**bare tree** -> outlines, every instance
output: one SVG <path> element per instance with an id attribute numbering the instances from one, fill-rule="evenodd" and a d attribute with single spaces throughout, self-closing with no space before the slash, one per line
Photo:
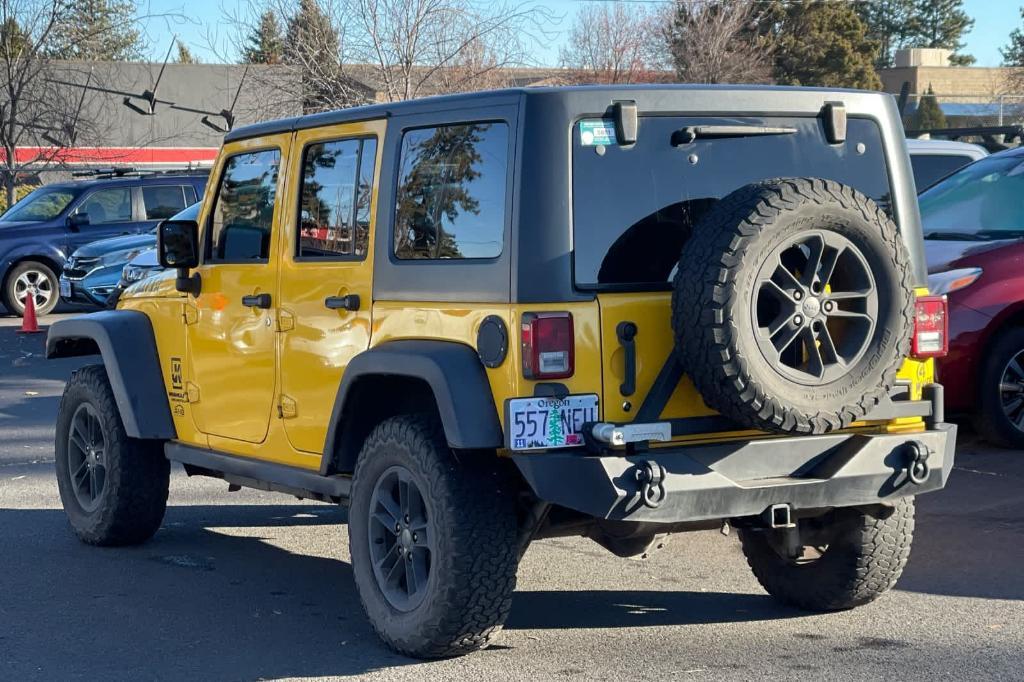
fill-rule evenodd
<path id="1" fill-rule="evenodd" d="M 0 90 L 0 145 L 4 154 L 0 169 L 8 207 L 14 203 L 19 174 L 29 169 L 36 171 L 52 164 L 61 157 L 64 149 L 86 135 L 91 124 L 81 116 L 84 96 L 73 89 L 52 82 L 53 65 L 46 55 L 54 31 L 66 18 L 69 5 L 61 0 L 0 0 Z"/>
<path id="2" fill-rule="evenodd" d="M 663 37 L 663 25 L 667 19 L 665 10 L 615 3 L 611 5 L 581 5 L 569 32 L 566 45 L 561 49 L 560 60 L 563 66 L 571 70 L 578 82 L 601 83 L 631 83 L 664 80 L 668 57 Z"/>
<path id="3" fill-rule="evenodd" d="M 757 31 L 762 12 L 771 11 L 772 3 L 762 3 L 755 0 L 675 0 L 670 23 L 667 28 L 665 36 L 678 79 L 685 82 L 702 83 L 763 83 L 772 81 L 772 49 L 770 39 Z"/>
<path id="4" fill-rule="evenodd" d="M 474 0 L 301 0 L 253 0 L 240 12 L 226 13 L 223 21 L 234 29 L 226 45 L 217 45 L 216 36 L 207 37 L 215 54 L 243 54 L 269 12 L 276 16 L 278 25 L 289 26 L 289 33 L 304 32 L 301 50 L 294 39 L 286 39 L 281 62 L 253 70 L 251 78 L 262 94 L 267 111 L 280 111 L 284 102 L 302 102 L 305 112 L 347 107 L 378 100 L 395 101 L 435 94 L 500 87 L 508 83 L 509 68 L 528 65 L 536 38 L 543 36 L 553 16 L 545 8 L 532 4 L 479 3 Z"/>

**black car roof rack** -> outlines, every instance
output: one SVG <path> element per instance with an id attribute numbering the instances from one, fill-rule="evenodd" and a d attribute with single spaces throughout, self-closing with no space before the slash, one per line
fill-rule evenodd
<path id="1" fill-rule="evenodd" d="M 76 170 L 72 172 L 72 177 L 78 178 L 101 179 L 107 179 L 127 177 L 141 177 L 165 175 L 204 174 L 208 175 L 211 169 L 208 167 L 196 166 L 186 168 L 153 170 L 128 167 L 89 169 Z"/>

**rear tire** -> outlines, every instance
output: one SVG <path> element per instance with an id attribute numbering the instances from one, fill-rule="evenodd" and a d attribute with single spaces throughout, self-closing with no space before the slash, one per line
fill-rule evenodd
<path id="1" fill-rule="evenodd" d="M 509 612 L 516 579 L 517 560 L 516 484 L 504 461 L 482 451 L 457 455 L 448 448 L 441 425 L 432 417 L 407 415 L 390 418 L 379 424 L 365 441 L 356 465 L 349 515 L 350 551 L 357 590 L 371 625 L 386 644 L 399 653 L 422 658 L 458 656 L 480 649 L 499 632 Z"/>
<path id="2" fill-rule="evenodd" d="M 1003 332 L 988 351 L 981 372 L 979 387 L 979 410 L 975 419 L 975 425 L 986 441 L 1001 447 L 1020 450 L 1024 448 L 1024 363 L 1024 328 L 1015 328 Z M 1016 390 L 1003 391 L 1011 386 Z"/>
<path id="3" fill-rule="evenodd" d="M 819 519 L 800 520 L 801 539 L 816 531 L 818 542 L 824 540 L 827 547 L 819 557 L 803 564 L 784 556 L 782 531 L 743 529 L 739 533 L 743 551 L 756 578 L 768 593 L 784 603 L 811 611 L 830 611 L 850 609 L 871 602 L 894 586 L 909 559 L 914 527 L 914 498 L 903 498 L 896 502 L 891 514 L 883 520 L 853 509 L 839 509 Z"/>
<path id="4" fill-rule="evenodd" d="M 35 295 L 36 314 L 41 316 L 52 312 L 59 301 L 59 285 L 57 276 L 48 265 L 34 261 L 22 261 L 10 270 L 4 283 L 3 304 L 10 313 L 20 316 L 24 314 L 26 297 L 31 294 Z"/>
<path id="5" fill-rule="evenodd" d="M 71 526 L 78 537 L 87 544 L 113 546 L 138 544 L 148 539 L 159 529 L 165 512 L 169 486 L 169 462 L 163 455 L 162 442 L 133 439 L 126 436 L 104 365 L 90 365 L 75 372 L 66 386 L 59 408 L 56 427 L 56 473 L 61 500 Z"/>

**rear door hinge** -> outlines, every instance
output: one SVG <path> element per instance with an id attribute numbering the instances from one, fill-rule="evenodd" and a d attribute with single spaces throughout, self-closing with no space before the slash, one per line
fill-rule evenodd
<path id="1" fill-rule="evenodd" d="M 295 400 L 289 396 L 285 395 L 281 395 L 278 411 L 280 419 L 289 419 L 297 417 L 297 404 Z"/>
<path id="2" fill-rule="evenodd" d="M 200 391 L 199 387 L 195 384 L 191 382 L 186 382 L 186 390 L 187 398 L 189 403 L 198 403 L 200 399 Z"/>
<path id="3" fill-rule="evenodd" d="M 293 313 L 285 309 L 279 309 L 277 318 L 278 322 L 277 329 L 281 332 L 292 330 L 295 326 L 295 317 Z"/>
<path id="4" fill-rule="evenodd" d="M 182 312 L 183 320 L 185 325 L 191 325 L 198 322 L 198 309 L 189 303 L 185 303 L 183 306 L 183 314 Z"/>

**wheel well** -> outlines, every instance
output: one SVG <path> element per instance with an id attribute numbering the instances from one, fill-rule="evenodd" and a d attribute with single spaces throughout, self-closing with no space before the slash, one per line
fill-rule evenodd
<path id="1" fill-rule="evenodd" d="M 402 414 L 428 413 L 440 419 L 435 397 L 429 384 L 423 379 L 405 376 L 373 375 L 360 378 L 348 392 L 334 443 L 327 444 L 325 454 L 329 453 L 333 460 L 329 473 L 353 473 L 358 455 L 363 443 L 375 426 L 385 419 Z"/>
<path id="2" fill-rule="evenodd" d="M 26 262 L 35 262 L 40 263 L 49 267 L 56 277 L 60 277 L 63 267 L 49 256 L 24 256 L 18 258 L 11 263 L 3 277 L 2 286 L 6 288 L 11 272 L 19 265 Z"/>

